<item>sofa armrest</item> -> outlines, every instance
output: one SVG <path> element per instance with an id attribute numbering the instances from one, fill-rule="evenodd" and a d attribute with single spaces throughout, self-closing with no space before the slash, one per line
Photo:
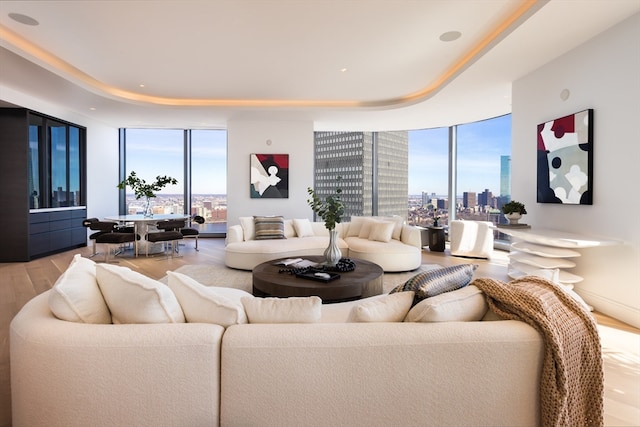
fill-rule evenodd
<path id="1" fill-rule="evenodd" d="M 421 230 L 416 227 L 411 225 L 403 224 L 400 239 L 404 243 L 421 249 L 422 247 Z"/>
<path id="2" fill-rule="evenodd" d="M 243 230 L 241 226 L 242 225 L 237 224 L 231 226 L 227 228 L 226 240 L 226 244 L 232 243 L 241 242 L 244 240 Z"/>
<path id="3" fill-rule="evenodd" d="M 14 426 L 85 426 L 103 423 L 118 426 L 136 426 L 216 425 L 219 415 L 219 380 L 220 348 L 224 328 L 218 325 L 193 323 L 173 324 L 88 324 L 63 321 L 54 317 L 48 308 L 48 291 L 28 302 L 10 323 L 11 386 L 13 421 Z"/>

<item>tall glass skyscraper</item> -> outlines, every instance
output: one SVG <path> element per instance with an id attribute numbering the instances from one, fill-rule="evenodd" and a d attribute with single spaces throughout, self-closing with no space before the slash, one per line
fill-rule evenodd
<path id="1" fill-rule="evenodd" d="M 509 200 L 511 193 L 511 168 L 510 170 L 511 162 L 511 156 L 501 156 L 501 160 L 500 177 L 500 197 Z"/>
<path id="2" fill-rule="evenodd" d="M 345 204 L 345 221 L 352 216 L 371 215 L 379 215 L 383 216 L 398 215 L 406 219 L 408 202 L 408 131 L 398 132 L 315 132 L 315 191 L 322 198 L 333 193 L 338 185 L 343 191 L 341 198 Z M 337 176 L 342 177 L 341 183 L 337 182 Z"/>

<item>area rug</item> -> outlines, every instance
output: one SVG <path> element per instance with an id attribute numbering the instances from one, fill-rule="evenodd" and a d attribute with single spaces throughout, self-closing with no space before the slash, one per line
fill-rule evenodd
<path id="1" fill-rule="evenodd" d="M 187 265 L 177 268 L 175 272 L 181 273 L 193 278 L 203 285 L 223 287 L 230 287 L 243 290 L 252 293 L 252 276 L 250 271 L 238 270 L 221 266 L 193 264 L 194 265 Z M 383 292 L 387 293 L 396 286 L 407 281 L 410 278 L 421 272 L 439 268 L 442 266 L 435 264 L 424 264 L 417 269 L 408 272 L 394 273 L 384 273 L 383 278 Z M 166 276 L 160 280 L 166 284 L 167 279 Z"/>

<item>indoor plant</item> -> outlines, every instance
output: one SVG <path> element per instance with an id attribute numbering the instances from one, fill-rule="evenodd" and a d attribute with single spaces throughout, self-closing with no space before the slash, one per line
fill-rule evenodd
<path id="1" fill-rule="evenodd" d="M 522 215 L 527 214 L 527 212 L 524 204 L 518 201 L 512 200 L 502 206 L 502 212 L 512 225 L 517 224 Z"/>
<path id="2" fill-rule="evenodd" d="M 171 184 L 175 185 L 178 181 L 174 178 L 166 176 L 157 176 L 155 181 L 152 183 L 146 183 L 146 181 L 137 176 L 135 171 L 131 171 L 128 177 L 117 185 L 118 188 L 123 189 L 128 185 L 134 192 L 136 199 L 145 198 L 144 216 L 152 216 L 152 212 L 150 206 L 150 199 L 156 197 L 156 192 L 161 190 L 167 185 Z"/>
<path id="3" fill-rule="evenodd" d="M 315 213 L 324 221 L 326 227 L 329 231 L 330 240 L 327 249 L 324 254 L 327 264 L 334 267 L 340 259 L 342 254 L 337 244 L 337 235 L 336 224 L 341 222 L 345 210 L 345 206 L 341 200 L 340 195 L 342 192 L 341 188 L 336 188 L 335 193 L 328 196 L 322 201 L 312 188 L 310 186 L 307 190 L 311 198 L 306 201 Z M 337 177 L 339 183 L 342 177 Z"/>

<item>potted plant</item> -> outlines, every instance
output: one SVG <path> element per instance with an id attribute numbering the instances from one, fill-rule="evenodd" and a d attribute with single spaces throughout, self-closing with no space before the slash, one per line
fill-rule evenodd
<path id="1" fill-rule="evenodd" d="M 524 204 L 518 201 L 512 200 L 502 206 L 502 211 L 504 215 L 509 221 L 510 224 L 513 225 L 517 224 L 522 215 L 527 214 L 527 212 Z"/>
<path id="2" fill-rule="evenodd" d="M 175 185 L 179 182 L 174 178 L 166 176 L 157 176 L 155 181 L 147 184 L 145 180 L 138 177 L 135 171 L 131 171 L 130 175 L 124 180 L 117 185 L 118 188 L 123 189 L 128 185 L 134 192 L 136 199 L 145 198 L 144 216 L 152 216 L 152 212 L 150 206 L 150 199 L 156 197 L 156 192 L 162 190 L 167 185 L 171 184 Z"/>
<path id="3" fill-rule="evenodd" d="M 340 223 L 344 214 L 345 207 L 339 195 L 343 192 L 340 187 L 336 188 L 335 193 L 328 196 L 323 201 L 310 186 L 307 190 L 311 198 L 306 201 L 312 209 L 324 222 L 326 227 L 329 231 L 330 240 L 329 245 L 325 251 L 324 255 L 328 265 L 335 266 L 340 259 L 342 254 L 337 244 L 337 235 L 336 224 Z M 337 177 L 338 183 L 342 177 Z"/>

